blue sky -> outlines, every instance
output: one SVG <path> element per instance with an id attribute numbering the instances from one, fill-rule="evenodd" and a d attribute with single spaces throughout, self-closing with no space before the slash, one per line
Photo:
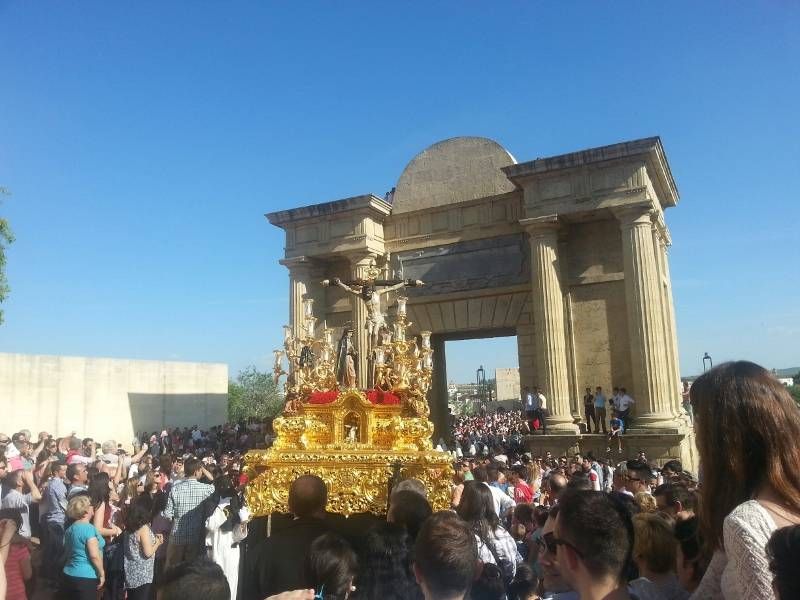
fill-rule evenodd
<path id="1" fill-rule="evenodd" d="M 265 368 L 288 312 L 288 279 L 281 265 L 283 234 L 262 217 L 268 211 L 391 189 L 408 160 L 433 142 L 460 134 L 495 138 L 521 161 L 651 135 L 661 135 L 681 194 L 680 206 L 666 213 L 674 244 L 671 255 L 682 373 L 697 373 L 706 350 L 716 359 L 747 357 L 771 367 L 799 366 L 798 185 L 800 141 L 800 5 L 790 1 L 764 3 L 304 2 L 206 2 L 64 3 L 0 1 L 0 184 L 13 191 L 0 207 L 18 237 L 7 256 L 11 291 L 0 332 L 1 351 L 228 362 L 232 373 L 251 362 Z M 471 381 L 480 362 L 488 369 L 516 364 L 515 344 L 502 341 L 449 345 L 448 377 Z"/>

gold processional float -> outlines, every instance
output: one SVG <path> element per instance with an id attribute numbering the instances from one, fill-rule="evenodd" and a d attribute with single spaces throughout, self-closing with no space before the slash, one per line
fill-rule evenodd
<path id="1" fill-rule="evenodd" d="M 302 474 L 315 474 L 324 480 L 328 489 L 328 511 L 347 515 L 363 512 L 386 513 L 390 486 L 401 479 L 416 478 L 426 486 L 429 500 L 434 510 L 450 508 L 453 459 L 449 453 L 432 448 L 431 437 L 434 430 L 426 397 L 431 384 L 433 365 L 429 330 L 421 332 L 419 337 L 407 337 L 406 297 L 397 297 L 396 316 L 390 330 L 380 306 L 381 295 L 403 287 L 423 285 L 421 281 L 377 280 L 378 271 L 373 268 L 366 279 L 344 282 L 337 279 L 322 281 L 323 286 L 337 285 L 366 303 L 366 323 L 346 325 L 334 348 L 333 329 L 322 323 L 320 339 L 315 337 L 317 320 L 313 313 L 313 299 L 304 299 L 302 333 L 296 338 L 290 326 L 284 326 L 284 349 L 275 351 L 274 376 L 276 382 L 285 375 L 285 403 L 283 414 L 272 422 L 277 437 L 270 449 L 248 451 L 244 461 L 249 480 L 245 493 L 250 510 L 259 517 L 274 512 L 288 512 L 288 494 L 291 483 Z M 356 372 L 357 352 L 352 341 L 354 326 L 367 329 L 369 343 L 370 389 L 358 389 Z M 282 369 L 285 356 L 288 370 Z"/>

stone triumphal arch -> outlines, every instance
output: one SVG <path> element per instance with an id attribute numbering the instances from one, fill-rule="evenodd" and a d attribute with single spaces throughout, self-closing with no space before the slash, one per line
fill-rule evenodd
<path id="1" fill-rule="evenodd" d="M 335 287 L 322 287 L 320 280 L 362 278 L 375 266 L 390 278 L 423 279 L 425 287 L 406 289 L 409 317 L 416 331 L 431 330 L 437 364 L 429 405 L 438 431 L 444 431 L 447 411 L 444 340 L 497 335 L 517 335 L 521 385 L 539 386 L 549 401 L 548 436 L 535 436 L 530 445 L 562 452 L 574 447 L 605 452 L 605 439 L 579 433 L 582 391 L 588 386 L 625 386 L 635 399 L 635 426 L 628 437 L 630 450 L 646 449 L 653 458 L 681 457 L 688 466 L 694 463 L 692 434 L 682 410 L 674 312 L 667 254 L 671 241 L 663 213 L 678 202 L 678 193 L 659 137 L 643 139 L 520 163 L 494 140 L 463 136 L 436 143 L 417 155 L 404 169 L 394 190 L 382 198 L 369 194 L 267 214 L 269 221 L 286 232 L 284 265 L 290 270 L 291 326 L 299 331 L 303 298 L 314 298 L 315 314 L 331 328 L 364 322 L 365 303 Z M 359 352 L 359 384 L 366 386 L 367 352 Z M 356 346 L 367 348 L 366 332 L 356 330 Z"/>

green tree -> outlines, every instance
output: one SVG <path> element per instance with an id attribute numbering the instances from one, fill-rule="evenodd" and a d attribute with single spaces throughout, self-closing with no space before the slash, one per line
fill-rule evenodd
<path id="1" fill-rule="evenodd" d="M 0 217 L 0 304 L 4 301 L 7 296 L 10 289 L 7 280 L 5 273 L 6 260 L 5 251 L 7 245 L 12 243 L 15 239 L 8 222 L 5 218 Z M 0 185 L 0 196 L 9 195 L 8 190 Z M 3 312 L 0 308 L 0 325 L 3 321 Z"/>
<path id="2" fill-rule="evenodd" d="M 275 416 L 281 412 L 284 402 L 283 396 L 275 383 L 271 374 L 259 371 L 256 367 L 251 365 L 240 371 L 237 376 L 235 381 L 229 381 L 228 394 L 228 416 L 230 421 L 243 421 L 251 418 L 262 421 Z"/>
<path id="3" fill-rule="evenodd" d="M 789 391 L 798 405 L 799 407 L 800 405 L 800 385 L 789 386 Z"/>
<path id="4" fill-rule="evenodd" d="M 793 376 L 793 380 L 794 386 L 800 386 L 800 371 Z"/>

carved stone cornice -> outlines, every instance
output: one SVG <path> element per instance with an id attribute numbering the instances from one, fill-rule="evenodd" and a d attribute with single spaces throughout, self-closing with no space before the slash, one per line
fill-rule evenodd
<path id="1" fill-rule="evenodd" d="M 575 171 L 603 163 L 641 161 L 646 164 L 648 174 L 654 183 L 659 201 L 663 207 L 671 207 L 677 204 L 679 197 L 678 191 L 660 138 L 656 136 L 544 158 L 512 165 L 502 168 L 507 177 L 514 183 L 517 188 L 522 189 L 532 180 L 550 176 L 556 173 L 570 170 Z"/>
<path id="2" fill-rule="evenodd" d="M 391 205 L 371 193 L 329 202 L 265 214 L 271 224 L 284 229 L 300 222 L 336 218 L 343 213 L 354 212 L 381 222 L 391 213 Z"/>

